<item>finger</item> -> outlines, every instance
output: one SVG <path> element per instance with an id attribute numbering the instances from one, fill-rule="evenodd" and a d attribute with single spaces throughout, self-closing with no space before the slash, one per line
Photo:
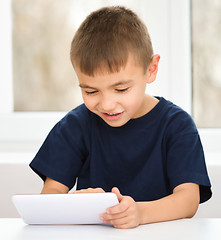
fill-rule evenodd
<path id="1" fill-rule="evenodd" d="M 119 201 L 119 202 L 123 199 L 123 195 L 122 195 L 117 187 L 113 187 L 112 190 L 112 192 L 116 194 Z"/>
<path id="2" fill-rule="evenodd" d="M 105 191 L 101 188 L 89 188 L 87 189 L 83 189 L 74 191 L 73 193 L 104 193 Z"/>
<path id="3" fill-rule="evenodd" d="M 115 227 L 113 228 L 122 229 L 128 229 L 137 227 L 139 225 L 134 225 L 130 223 L 124 223 L 126 224 L 121 224 L 119 225 L 115 224 L 111 224 Z"/>
<path id="4" fill-rule="evenodd" d="M 88 189 L 83 189 L 77 190 L 73 193 L 88 193 L 93 192 L 93 189 L 91 188 L 86 188 Z"/>
<path id="5" fill-rule="evenodd" d="M 103 222 L 106 224 L 118 225 L 122 225 L 128 223 L 128 222 L 127 218 L 123 218 L 125 217 L 113 220 L 104 220 Z"/>
<path id="6" fill-rule="evenodd" d="M 130 202 L 127 196 L 125 197 L 123 197 L 122 201 L 118 204 L 114 206 L 107 209 L 107 213 L 110 214 L 119 214 L 123 212 L 127 211 L 127 210 L 130 206 Z"/>
<path id="7" fill-rule="evenodd" d="M 127 211 L 117 214 L 108 214 L 106 213 L 100 214 L 100 219 L 103 221 L 107 221 L 119 219 L 124 218 L 128 216 Z"/>
<path id="8" fill-rule="evenodd" d="M 104 193 L 105 191 L 101 188 L 96 188 L 93 190 L 97 193 Z"/>
<path id="9" fill-rule="evenodd" d="M 109 221 L 109 224 L 111 224 L 116 228 L 125 229 L 137 227 L 140 224 L 134 219 L 132 219 L 134 218 L 130 216 L 126 216 L 126 217 L 118 219 L 112 220 Z"/>
<path id="10" fill-rule="evenodd" d="M 128 218 L 126 217 L 127 218 L 122 218 L 114 220 L 111 220 L 110 223 L 111 224 L 115 227 L 117 227 L 128 224 Z"/>
<path id="11" fill-rule="evenodd" d="M 77 193 L 83 193 L 87 192 L 87 189 L 79 189 L 81 190 L 76 190 L 73 192 L 74 194 Z"/>
<path id="12" fill-rule="evenodd" d="M 139 225 L 136 221 L 132 221 L 134 220 L 129 217 L 131 216 L 126 216 L 128 217 L 125 217 L 113 220 L 108 220 L 102 221 L 106 224 L 111 224 L 116 228 L 124 229 L 137 227 Z"/>

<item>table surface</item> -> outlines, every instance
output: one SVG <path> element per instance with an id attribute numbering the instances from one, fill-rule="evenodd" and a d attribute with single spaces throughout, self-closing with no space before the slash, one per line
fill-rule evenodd
<path id="1" fill-rule="evenodd" d="M 221 219 L 211 219 L 201 218 L 185 219 L 167 222 L 158 223 L 143 225 L 133 229 L 116 229 L 108 225 L 26 225 L 20 218 L 0 218 L 0 240 L 35 240 L 39 239 L 44 240 L 52 239 L 55 240 L 60 239 L 64 240 L 69 239 L 84 239 L 97 239 L 95 240 L 103 239 L 107 240 L 112 239 L 138 240 L 142 239 L 153 240 L 171 240 L 175 239 L 184 240 L 205 240 L 221 240 Z"/>

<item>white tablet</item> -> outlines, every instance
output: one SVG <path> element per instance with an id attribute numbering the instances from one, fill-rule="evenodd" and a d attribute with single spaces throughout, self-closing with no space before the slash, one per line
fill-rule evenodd
<path id="1" fill-rule="evenodd" d="M 30 224 L 103 224 L 99 217 L 100 213 L 105 213 L 107 208 L 111 207 L 119 203 L 116 194 L 112 193 L 77 193 L 73 194 L 49 194 L 27 195 L 15 195 L 11 198 L 18 212 L 23 219 L 25 223 Z"/>

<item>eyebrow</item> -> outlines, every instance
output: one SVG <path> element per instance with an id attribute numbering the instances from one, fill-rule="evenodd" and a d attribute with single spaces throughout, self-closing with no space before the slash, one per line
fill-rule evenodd
<path id="1" fill-rule="evenodd" d="M 82 88 L 88 88 L 95 89 L 95 88 L 90 86 L 86 84 L 79 84 L 79 87 Z"/>
<path id="2" fill-rule="evenodd" d="M 132 80 L 124 80 L 120 81 L 110 86 L 114 87 L 122 85 L 125 85 L 130 83 L 134 81 Z"/>
<path id="3" fill-rule="evenodd" d="M 134 81 L 132 80 L 123 80 L 121 81 L 120 81 L 116 83 L 115 83 L 109 87 L 115 87 L 128 84 Z M 84 84 L 80 84 L 78 85 L 82 88 L 84 88 L 97 89 L 95 88 L 83 83 Z"/>

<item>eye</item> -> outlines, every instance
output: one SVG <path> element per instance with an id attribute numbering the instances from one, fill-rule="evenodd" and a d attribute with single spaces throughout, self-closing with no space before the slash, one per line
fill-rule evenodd
<path id="1" fill-rule="evenodd" d="M 96 91 L 86 91 L 84 92 L 88 95 L 92 95 L 98 92 Z"/>
<path id="2" fill-rule="evenodd" d="M 116 89 L 117 92 L 125 92 L 130 88 L 128 87 L 129 88 Z"/>

